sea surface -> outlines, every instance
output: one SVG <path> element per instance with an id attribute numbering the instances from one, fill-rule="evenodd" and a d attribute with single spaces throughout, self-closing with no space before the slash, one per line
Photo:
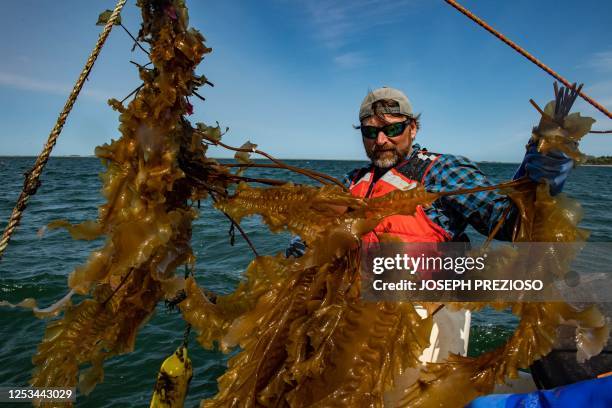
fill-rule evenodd
<path id="1" fill-rule="evenodd" d="M 48 223 L 57 219 L 66 219 L 73 223 L 96 218 L 98 205 L 102 204 L 100 173 L 104 169 L 97 158 L 51 158 L 46 168 L 37 194 L 31 199 L 25 215 L 0 264 L 0 299 L 15 303 L 25 298 L 34 297 L 40 306 L 48 306 L 67 293 L 67 276 L 75 266 L 84 263 L 90 251 L 101 246 L 103 241 L 75 241 L 63 230 L 43 230 Z M 77 407 L 133 407 L 148 406 L 157 372 L 163 360 L 175 350 L 182 340 L 184 325 L 179 313 L 168 311 L 160 304 L 155 314 L 139 332 L 135 352 L 113 358 L 105 364 L 105 378 L 88 397 L 79 396 Z M 195 223 L 192 244 L 198 259 L 196 271 L 197 280 L 219 294 L 231 292 L 241 279 L 241 275 L 252 258 L 249 248 L 237 233 L 235 246 L 229 245 L 229 221 L 204 202 Z M 33 367 L 31 359 L 42 336 L 45 322 L 37 319 L 27 310 L 0 308 L 0 386 L 27 386 Z M 612 241 L 612 167 L 579 167 L 572 172 L 564 191 L 581 201 L 585 213 L 582 226 L 592 231 L 590 241 Z M 228 357 L 219 352 L 201 349 L 192 333 L 189 352 L 193 362 L 194 374 L 185 407 L 196 407 L 201 399 L 213 396 L 217 391 L 216 378 L 224 372 Z M 498 346 L 512 333 L 517 321 L 511 313 L 486 310 L 473 316 L 470 338 L 470 354 L 475 355 Z M 23 174 L 34 162 L 34 157 L 0 157 L 0 225 L 2 232 L 22 186 Z M 273 234 L 255 217 L 243 221 L 242 226 L 262 254 L 272 254 L 284 250 L 290 238 L 288 234 Z M 346 161 L 288 160 L 293 165 L 317 170 L 340 178 L 350 170 L 365 163 Z M 517 164 L 482 163 L 481 168 L 495 183 L 511 179 Z M 304 183 L 302 176 L 270 169 L 255 169 L 246 174 L 266 178 L 282 178 Z M 476 240 L 481 240 L 473 230 L 470 235 Z"/>

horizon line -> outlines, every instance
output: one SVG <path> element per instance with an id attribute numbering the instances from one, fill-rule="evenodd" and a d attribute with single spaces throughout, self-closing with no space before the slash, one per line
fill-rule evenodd
<path id="1" fill-rule="evenodd" d="M 332 158 L 328 159 L 314 158 L 274 158 L 280 160 L 289 160 L 312 161 L 343 161 L 364 162 L 368 161 L 364 159 L 350 159 Z M 51 155 L 50 158 L 98 158 L 94 155 Z M 477 163 L 486 163 L 509 164 L 521 164 L 518 162 L 514 162 L 491 160 L 473 160 Z M 39 157 L 36 155 L 0 155 L 0 158 L 34 158 Z M 207 158 L 218 160 L 216 159 L 229 160 L 235 160 L 235 157 L 209 157 Z M 271 161 L 269 159 L 263 158 L 252 158 L 251 160 Z"/>

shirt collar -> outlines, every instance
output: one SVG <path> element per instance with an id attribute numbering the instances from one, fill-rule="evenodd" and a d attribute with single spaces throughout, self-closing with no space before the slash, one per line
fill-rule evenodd
<path id="1" fill-rule="evenodd" d="M 410 161 L 411 160 L 415 158 L 420 150 L 422 150 L 420 144 L 416 143 L 412 145 L 412 150 L 410 154 L 410 155 L 407 156 L 406 160 Z"/>

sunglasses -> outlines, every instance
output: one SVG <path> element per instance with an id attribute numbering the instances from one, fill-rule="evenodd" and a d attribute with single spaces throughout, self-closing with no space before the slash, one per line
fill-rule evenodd
<path id="1" fill-rule="evenodd" d="M 395 123 L 390 124 L 382 127 L 368 126 L 359 126 L 363 137 L 369 139 L 375 139 L 378 137 L 378 133 L 382 131 L 387 137 L 397 137 L 403 133 L 407 126 L 409 126 L 412 120 L 408 118 L 406 121 Z"/>

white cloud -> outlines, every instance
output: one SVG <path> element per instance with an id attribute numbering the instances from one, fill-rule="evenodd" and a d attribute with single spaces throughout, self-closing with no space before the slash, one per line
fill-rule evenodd
<path id="1" fill-rule="evenodd" d="M 608 108 L 612 107 L 612 80 L 606 80 L 597 82 L 592 85 L 588 87 L 586 91 L 596 98 L 598 102 Z"/>
<path id="2" fill-rule="evenodd" d="M 67 97 L 71 91 L 73 85 L 30 77 L 18 74 L 0 71 L 0 87 L 7 87 L 21 90 L 51 94 L 66 96 Z M 114 94 L 111 90 L 104 91 L 89 87 L 86 81 L 80 95 L 100 101 L 105 101 Z"/>
<path id="3" fill-rule="evenodd" d="M 332 49 L 337 49 L 350 43 L 352 38 L 370 32 L 383 26 L 401 20 L 407 13 L 409 9 L 417 0 L 399 0 L 395 1 L 373 0 L 360 0 L 331 2 L 323 0 L 306 0 L 303 4 L 315 30 L 314 35 L 324 45 Z"/>
<path id="4" fill-rule="evenodd" d="M 366 59 L 361 53 L 357 52 L 347 52 L 334 57 L 334 62 L 338 67 L 343 68 L 352 68 L 361 65 L 365 63 Z"/>
<path id="5" fill-rule="evenodd" d="M 593 53 L 586 63 L 582 65 L 582 66 L 594 69 L 598 71 L 608 73 L 612 72 L 612 50 L 604 51 Z"/>
<path id="6" fill-rule="evenodd" d="M 367 59 L 365 55 L 359 52 L 347 51 L 353 45 L 377 30 L 383 30 L 386 25 L 400 22 L 405 18 L 413 5 L 422 0 L 398 0 L 394 1 L 374 0 L 332 1 L 320 0 L 304 0 L 302 4 L 306 13 L 307 25 L 312 28 L 312 35 L 321 45 L 331 50 L 334 54 L 333 61 L 336 66 L 343 68 L 353 68 L 363 64 Z"/>
<path id="7" fill-rule="evenodd" d="M 579 67 L 587 70 L 590 78 L 585 84 L 584 92 L 609 110 L 612 106 L 612 80 L 609 79 L 612 72 L 612 50 L 593 52 Z M 592 116 L 599 120 L 606 117 L 579 97 L 574 107 L 576 110 Z M 604 121 L 608 121 L 607 117 Z"/>

